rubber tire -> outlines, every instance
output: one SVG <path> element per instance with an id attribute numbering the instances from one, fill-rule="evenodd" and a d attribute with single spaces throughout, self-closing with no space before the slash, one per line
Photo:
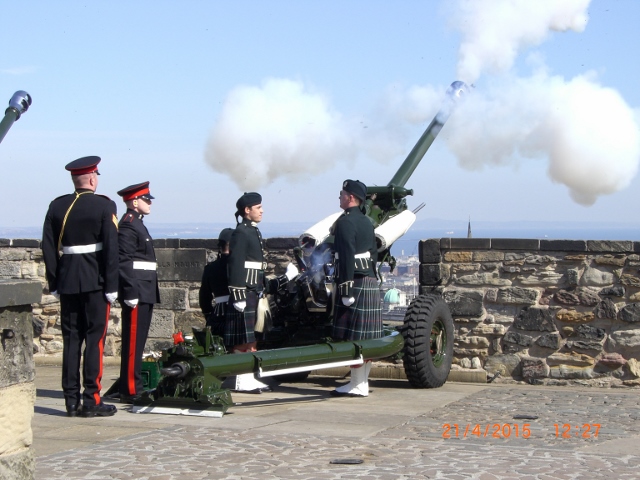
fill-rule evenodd
<path id="1" fill-rule="evenodd" d="M 426 294 L 416 297 L 408 309 L 401 330 L 404 340 L 403 362 L 406 375 L 411 385 L 416 388 L 437 388 L 442 386 L 446 381 L 450 371 L 453 357 L 454 327 L 453 320 L 448 305 L 440 296 Z M 434 358 L 431 351 L 431 333 L 434 325 L 444 331 L 444 339 L 446 343 L 441 350 L 444 355 L 439 363 L 434 363 Z"/>

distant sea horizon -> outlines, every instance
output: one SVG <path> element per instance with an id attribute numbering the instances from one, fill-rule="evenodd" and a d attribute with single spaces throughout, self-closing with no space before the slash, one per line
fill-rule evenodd
<path id="1" fill-rule="evenodd" d="M 471 221 L 471 234 L 473 238 L 517 238 L 540 239 L 593 240 L 618 240 L 635 241 L 640 240 L 640 224 L 617 222 L 585 222 L 503 221 Z M 405 235 L 395 242 L 392 248 L 393 255 L 417 255 L 418 241 L 431 238 L 467 238 L 469 222 L 451 221 L 440 219 L 419 219 Z M 226 223 L 156 223 L 146 221 L 151 236 L 156 239 L 167 238 L 197 239 L 216 238 L 221 230 L 235 225 Z M 297 222 L 266 222 L 259 227 L 264 238 L 283 237 L 298 237 L 313 224 Z M 12 227 L 0 226 L 0 238 L 9 239 L 41 239 L 42 227 Z"/>

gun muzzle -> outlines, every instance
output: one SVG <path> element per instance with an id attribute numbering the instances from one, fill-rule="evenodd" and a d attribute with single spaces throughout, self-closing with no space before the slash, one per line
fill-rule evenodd
<path id="1" fill-rule="evenodd" d="M 16 91 L 9 101 L 9 106 L 5 111 L 5 115 L 3 119 L 0 123 L 0 144 L 10 128 L 20 117 L 23 113 L 27 111 L 32 102 L 31 96 L 26 91 Z"/>

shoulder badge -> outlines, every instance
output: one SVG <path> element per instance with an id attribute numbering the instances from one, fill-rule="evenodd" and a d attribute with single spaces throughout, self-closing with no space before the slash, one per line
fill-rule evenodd
<path id="1" fill-rule="evenodd" d="M 112 215 L 112 220 L 116 228 L 116 230 L 120 229 L 118 227 L 118 220 L 115 214 Z"/>

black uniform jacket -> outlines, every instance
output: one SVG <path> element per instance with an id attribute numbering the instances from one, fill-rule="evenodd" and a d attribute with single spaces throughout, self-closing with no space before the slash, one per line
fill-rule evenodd
<path id="1" fill-rule="evenodd" d="M 334 225 L 334 248 L 337 260 L 337 280 L 340 296 L 351 296 L 351 289 L 353 285 L 353 281 L 356 276 L 364 277 L 365 276 L 376 277 L 375 266 L 377 259 L 377 249 L 373 225 L 367 216 L 357 207 L 352 207 L 345 210 L 344 214 L 337 219 Z"/>
<path id="2" fill-rule="evenodd" d="M 213 302 L 214 298 L 224 297 L 229 295 L 228 283 L 227 276 L 228 254 L 220 254 L 216 260 L 206 265 L 203 273 L 201 286 L 199 292 L 199 302 L 202 312 L 206 315 L 212 313 L 213 309 Z"/>
<path id="3" fill-rule="evenodd" d="M 262 291 L 264 276 L 264 260 L 262 246 L 262 236 L 255 223 L 246 219 L 237 225 L 230 242 L 230 254 L 228 262 L 228 276 L 230 299 L 233 303 L 246 299 L 246 290 Z"/>
<path id="4" fill-rule="evenodd" d="M 74 294 L 102 290 L 106 293 L 115 293 L 118 289 L 118 248 L 117 211 L 115 203 L 105 196 L 94 194 L 91 190 L 79 189 L 76 193 L 61 196 L 51 202 L 44 221 L 42 247 L 46 270 L 46 276 L 50 291 L 56 291 L 60 294 Z M 70 253 L 60 254 L 64 247 L 80 247 L 101 245 L 101 250 L 84 253 Z M 68 213 L 60 244 L 58 244 L 65 216 Z M 73 207 L 68 211 L 74 201 Z"/>
<path id="5" fill-rule="evenodd" d="M 142 220 L 143 215 L 128 209 L 121 219 L 119 225 L 119 264 L 120 282 L 119 297 L 120 301 L 137 299 L 142 303 L 154 304 L 160 302 L 156 265 L 156 258 L 152 240 Z"/>

